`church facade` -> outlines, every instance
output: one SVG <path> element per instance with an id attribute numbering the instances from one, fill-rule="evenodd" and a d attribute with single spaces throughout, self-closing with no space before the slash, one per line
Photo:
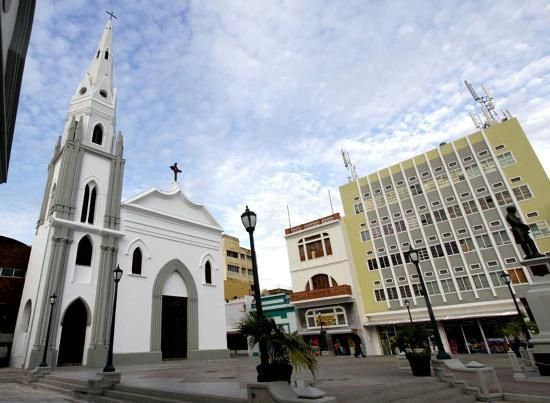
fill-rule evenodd
<path id="1" fill-rule="evenodd" d="M 11 366 L 34 369 L 41 362 L 45 347 L 50 318 L 51 328 L 46 356 L 48 365 L 84 365 L 101 368 L 105 363 L 108 349 L 114 289 L 113 271 L 118 265 L 125 272 L 119 284 L 114 344 L 114 364 L 152 363 L 171 358 L 206 359 L 227 357 L 225 329 L 223 277 L 220 252 L 222 228 L 204 206 L 191 201 L 185 196 L 176 179 L 168 190 L 151 189 L 123 202 L 121 196 L 124 171 L 123 135 L 116 132 L 116 90 L 113 85 L 112 23 L 109 19 L 89 69 L 72 98 L 64 130 L 58 141 L 51 161 L 19 311 L 11 355 Z M 52 295 L 58 296 L 55 305 L 49 303 Z"/>

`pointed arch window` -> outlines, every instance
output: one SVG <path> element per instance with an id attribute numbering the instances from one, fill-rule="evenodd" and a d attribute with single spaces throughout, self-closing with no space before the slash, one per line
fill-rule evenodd
<path id="1" fill-rule="evenodd" d="M 206 261 L 204 271 L 205 269 L 205 283 L 208 284 L 212 284 L 212 270 L 211 265 L 209 261 Z"/>
<path id="2" fill-rule="evenodd" d="M 142 253 L 140 248 L 139 247 L 134 250 L 132 257 L 132 274 L 141 275 L 142 273 Z"/>
<path id="3" fill-rule="evenodd" d="M 108 60 L 109 56 L 109 52 L 108 48 L 105 52 L 105 60 Z"/>
<path id="4" fill-rule="evenodd" d="M 99 58 L 100 54 L 100 50 L 98 50 L 97 53 L 96 58 Z"/>
<path id="5" fill-rule="evenodd" d="M 102 144 L 103 132 L 101 125 L 97 124 L 94 128 L 92 136 L 92 143 L 94 143 L 100 145 Z"/>
<path id="6" fill-rule="evenodd" d="M 92 244 L 90 239 L 88 235 L 85 235 L 79 242 L 77 250 L 76 261 L 76 265 L 87 266 L 91 266 L 92 254 Z"/>
<path id="7" fill-rule="evenodd" d="M 82 207 L 81 218 L 80 222 L 86 222 L 90 224 L 94 224 L 95 209 L 97 193 L 97 188 L 95 184 L 91 182 L 85 186 L 83 202 Z"/>

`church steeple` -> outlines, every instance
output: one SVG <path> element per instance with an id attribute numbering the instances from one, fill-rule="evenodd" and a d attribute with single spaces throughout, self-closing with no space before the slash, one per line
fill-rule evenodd
<path id="1" fill-rule="evenodd" d="M 90 65 L 73 98 L 73 101 L 82 98 L 86 98 L 92 96 L 99 96 L 106 100 L 110 99 L 114 102 L 113 77 L 113 57 L 112 34 L 112 21 L 110 18 L 106 24 L 102 35 Z"/>
<path id="2" fill-rule="evenodd" d="M 102 80 L 107 80 L 110 88 L 112 86 L 113 66 L 112 29 L 112 20 L 109 19 L 106 25 L 97 49 L 88 71 L 92 85 L 100 84 Z"/>
<path id="3" fill-rule="evenodd" d="M 108 19 L 97 47 L 94 52 L 90 65 L 72 97 L 64 132 L 64 140 L 71 138 L 71 119 L 76 118 L 78 128 L 82 131 L 83 136 L 80 140 L 84 144 L 102 148 L 106 152 L 112 153 L 115 142 L 116 108 L 117 92 L 113 85 L 113 56 L 112 19 Z"/>

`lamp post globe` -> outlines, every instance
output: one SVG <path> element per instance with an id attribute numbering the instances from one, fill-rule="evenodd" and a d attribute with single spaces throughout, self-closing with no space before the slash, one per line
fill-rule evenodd
<path id="1" fill-rule="evenodd" d="M 523 314 L 520 308 L 515 294 L 512 288 L 511 283 L 511 278 L 508 272 L 503 271 L 500 276 L 508 287 L 517 311 L 519 320 L 526 338 L 526 342 L 530 340 L 530 333 L 526 324 L 523 318 Z"/>
<path id="2" fill-rule="evenodd" d="M 39 367 L 46 367 L 48 366 L 47 361 L 47 353 L 50 335 L 53 312 L 54 306 L 57 300 L 57 296 L 54 292 L 49 298 L 50 304 L 51 305 L 46 336 L 42 360 L 40 364 L 39 363 Z"/>
<path id="3" fill-rule="evenodd" d="M 114 336 L 115 324 L 116 310 L 118 289 L 118 285 L 121 278 L 122 278 L 123 273 L 118 264 L 116 268 L 113 272 L 113 279 L 115 284 L 112 313 L 110 335 L 109 346 L 106 365 L 103 370 L 103 372 L 114 372 L 115 370 L 113 363 L 113 352 Z"/>
<path id="4" fill-rule="evenodd" d="M 437 325 L 427 290 L 425 284 L 422 273 L 420 269 L 419 260 L 419 253 L 411 245 L 408 253 L 410 261 L 414 264 L 419 278 L 429 316 L 437 347 L 438 351 L 437 358 L 440 359 L 450 359 L 451 357 L 444 349 L 440 334 Z"/>
<path id="5" fill-rule="evenodd" d="M 254 285 L 254 296 L 256 308 L 256 313 L 258 320 L 263 320 L 263 311 L 260 288 L 254 240 L 254 236 L 253 235 L 257 221 L 257 215 L 246 206 L 245 210 L 241 215 L 241 220 L 245 229 L 249 234 L 249 238 L 251 251 Z M 265 341 L 261 340 L 259 344 L 261 366 L 265 368 L 268 364 L 268 357 L 267 348 Z M 267 381 L 270 379 L 263 379 L 259 370 L 257 380 L 259 382 Z"/>

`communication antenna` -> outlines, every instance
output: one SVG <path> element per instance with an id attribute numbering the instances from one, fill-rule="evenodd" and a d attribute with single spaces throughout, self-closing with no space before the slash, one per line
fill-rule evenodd
<path id="1" fill-rule="evenodd" d="M 472 120 L 475 126 L 475 127 L 479 129 L 483 127 L 483 124 L 482 124 L 480 119 L 478 115 L 471 112 L 469 112 L 470 117 Z"/>
<path id="2" fill-rule="evenodd" d="M 344 150 L 341 150 L 341 152 L 345 167 L 347 168 L 348 174 L 348 180 L 351 182 L 357 180 L 357 176 L 356 172 L 355 167 L 351 161 L 348 152 Z"/>
<path id="3" fill-rule="evenodd" d="M 332 215 L 334 215 L 334 212 L 332 200 L 331 196 L 330 189 L 328 189 L 328 193 L 329 199 L 331 210 Z"/>
<path id="4" fill-rule="evenodd" d="M 481 87 L 485 95 L 480 97 L 475 91 L 471 84 L 466 80 L 464 82 L 470 93 L 476 102 L 479 102 L 481 110 L 485 118 L 485 122 L 482 122 L 480 118 L 478 122 L 472 116 L 472 119 L 477 128 L 483 128 L 492 126 L 494 124 L 507 120 L 507 114 L 503 113 L 502 112 L 503 118 L 501 118 L 495 109 L 493 101 L 493 95 L 490 89 L 484 86 Z"/>
<path id="5" fill-rule="evenodd" d="M 293 227 L 291 225 L 290 215 L 288 203 L 286 207 L 287 207 L 288 222 L 289 228 Z"/>

